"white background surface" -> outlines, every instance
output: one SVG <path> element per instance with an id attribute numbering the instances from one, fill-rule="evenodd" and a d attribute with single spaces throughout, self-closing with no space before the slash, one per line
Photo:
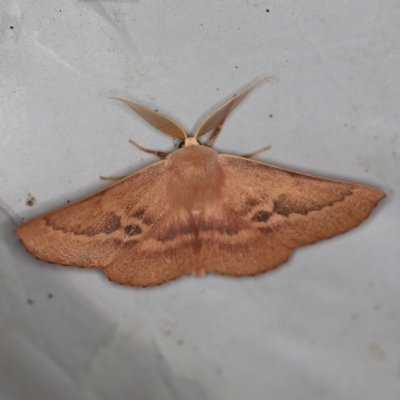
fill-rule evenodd
<path id="1" fill-rule="evenodd" d="M 400 202 L 399 133 L 400 9 L 398 1 L 359 0 L 351 1 L 180 1 L 54 1 L 2 0 L 0 8 L 0 199 L 0 399 L 43 399 L 231 399 L 315 399 L 400 399 Z M 256 89 L 229 119 L 214 147 L 221 152 L 240 154 L 271 144 L 272 149 L 257 159 L 306 172 L 367 184 L 383 189 L 388 195 L 365 224 L 344 235 L 295 251 L 289 262 L 275 271 L 255 277 L 237 279 L 217 276 L 185 277 L 157 288 L 142 289 L 122 287 L 108 282 L 103 273 L 49 265 L 28 255 L 12 232 L 15 224 L 107 185 L 98 175 L 123 175 L 157 160 L 127 144 L 129 137 L 148 147 L 171 152 L 175 142 L 154 130 L 123 105 L 106 98 L 111 95 L 127 98 L 157 109 L 178 121 L 190 132 L 208 112 L 248 84 L 267 75 L 274 79 Z M 33 208 L 25 205 L 29 192 L 37 199 Z"/>

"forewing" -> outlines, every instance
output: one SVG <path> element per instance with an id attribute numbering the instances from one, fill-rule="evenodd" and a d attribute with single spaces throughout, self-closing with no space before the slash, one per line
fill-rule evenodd
<path id="1" fill-rule="evenodd" d="M 233 190 L 230 199 L 230 207 L 236 210 L 267 238 L 281 245 L 291 249 L 325 239 L 347 231 L 357 226 L 368 217 L 379 201 L 385 197 L 385 193 L 377 189 L 352 183 L 323 178 L 283 169 L 270 165 L 234 156 L 224 155 L 224 170 L 226 174 L 226 192 Z M 264 254 L 268 258 L 268 247 Z"/>
<path id="2" fill-rule="evenodd" d="M 40 216 L 16 228 L 15 232 L 20 238 L 29 252 L 39 259 L 58 264 L 95 268 L 104 268 L 113 261 L 133 248 L 156 221 L 161 218 L 165 211 L 165 207 L 162 200 L 166 180 L 164 168 L 166 161 L 161 161 L 147 167 L 108 187 L 87 197 Z M 136 261 L 132 260 L 132 267 Z"/>
<path id="3" fill-rule="evenodd" d="M 221 194 L 221 206 L 210 210 L 210 217 L 204 219 L 203 229 L 200 230 L 201 256 L 201 264 L 207 271 L 230 275 L 252 275 L 275 268 L 287 260 L 294 248 L 319 241 L 347 231 L 358 225 L 369 216 L 376 205 L 385 195 L 382 191 L 365 186 L 302 174 L 240 157 L 220 155 L 220 163 L 224 172 L 224 182 Z"/>

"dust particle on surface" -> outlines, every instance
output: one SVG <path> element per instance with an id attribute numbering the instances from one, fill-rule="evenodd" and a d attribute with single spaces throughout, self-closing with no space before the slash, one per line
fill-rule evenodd
<path id="1" fill-rule="evenodd" d="M 28 206 L 34 206 L 36 202 L 36 200 L 34 196 L 30 193 L 29 192 L 26 199 L 26 203 L 24 203 Z"/>
<path id="2" fill-rule="evenodd" d="M 32 299 L 27 299 L 27 304 L 32 305 L 34 304 L 34 300 Z"/>

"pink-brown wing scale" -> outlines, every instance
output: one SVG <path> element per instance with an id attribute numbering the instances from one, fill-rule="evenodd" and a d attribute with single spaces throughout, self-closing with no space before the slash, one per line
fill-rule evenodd
<path id="1" fill-rule="evenodd" d="M 240 216 L 250 223 L 253 230 L 258 232 L 256 245 L 251 244 L 243 247 L 243 259 L 249 275 L 275 268 L 288 258 L 294 248 L 316 242 L 345 232 L 357 226 L 368 217 L 379 201 L 385 197 L 385 193 L 376 189 L 352 183 L 323 178 L 283 169 L 263 163 L 229 155 L 223 155 L 223 167 L 225 174 L 226 204 L 229 209 L 236 210 Z M 213 269 L 216 273 L 232 274 L 231 269 L 220 264 L 221 268 Z M 251 262 L 245 262 L 245 254 L 254 256 Z M 234 275 L 242 275 L 243 268 L 234 271 Z M 262 250 L 255 248 L 261 244 Z"/>
<path id="2" fill-rule="evenodd" d="M 253 275 L 276 267 L 287 260 L 293 248 L 317 241 L 347 231 L 362 222 L 385 195 L 381 191 L 360 185 L 305 175 L 239 157 L 220 155 L 205 146 L 194 146 L 175 151 L 166 160 L 146 168 L 100 192 L 72 204 L 39 217 L 17 228 L 16 232 L 30 252 L 40 259 L 64 265 L 102 268 L 110 279 L 123 284 L 143 286 L 156 285 L 191 272 L 200 274 L 206 271 L 232 275 Z"/>
<path id="3" fill-rule="evenodd" d="M 165 206 L 163 202 L 163 193 L 165 186 L 164 161 L 160 161 L 135 173 L 120 181 L 102 190 L 87 197 L 40 216 L 16 228 L 15 232 L 20 238 L 29 252 L 39 259 L 63 265 L 71 265 L 90 268 L 104 268 L 121 255 L 125 253 L 134 246 L 148 230 L 165 212 Z"/>
<path id="4" fill-rule="evenodd" d="M 130 255 L 117 260 L 105 270 L 110 279 L 126 284 L 144 286 L 161 283 L 160 277 L 172 279 L 190 271 L 197 274 L 208 272 L 239 276 L 256 274 L 276 267 L 287 260 L 294 248 L 336 235 L 355 227 L 365 219 L 384 195 L 381 191 L 360 185 L 315 177 L 281 169 L 276 167 L 238 157 L 217 155 L 213 150 L 197 146 L 175 152 L 170 160 L 182 173 L 176 174 L 173 167 L 169 168 L 169 210 L 147 234 L 145 239 L 131 250 Z M 132 260 L 138 260 L 139 264 L 133 267 Z"/>

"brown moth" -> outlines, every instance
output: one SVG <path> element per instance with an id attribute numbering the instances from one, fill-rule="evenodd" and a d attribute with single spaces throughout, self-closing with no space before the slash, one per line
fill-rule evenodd
<path id="1" fill-rule="evenodd" d="M 357 226 L 368 217 L 385 193 L 370 187 L 309 175 L 241 157 L 218 153 L 209 147 L 219 132 L 226 117 L 260 81 L 244 90 L 209 115 L 201 124 L 193 137 L 188 137 L 180 125 L 163 115 L 133 102 L 121 100 L 153 126 L 168 135 L 182 140 L 180 148 L 170 154 L 144 149 L 132 141 L 138 148 L 166 158 L 142 169 L 89 196 L 37 217 L 16 228 L 15 232 L 28 250 L 38 259 L 63 265 L 102 269 L 110 280 L 126 285 L 141 286 L 158 285 L 189 273 L 200 275 L 206 272 L 237 276 L 254 275 L 277 267 L 288 259 L 293 249 L 337 235 Z M 197 138 L 214 130 L 206 145 L 200 145 Z"/>

